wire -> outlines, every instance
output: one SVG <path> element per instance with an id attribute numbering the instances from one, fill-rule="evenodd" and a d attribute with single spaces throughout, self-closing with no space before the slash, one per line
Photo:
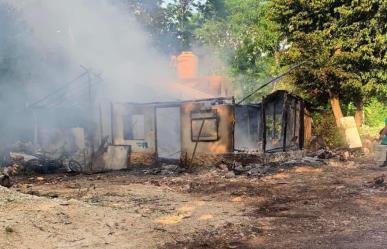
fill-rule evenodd
<path id="1" fill-rule="evenodd" d="M 66 83 L 62 86 L 57 89 L 44 97 L 36 101 L 28 106 L 29 108 L 33 108 L 34 107 L 40 103 L 59 93 L 78 81 L 80 79 L 86 75 L 88 74 L 88 72 L 84 72 L 72 80 Z"/>
<path id="2" fill-rule="evenodd" d="M 290 68 L 285 72 L 275 77 L 262 85 L 243 98 L 243 99 L 236 103 L 238 104 L 238 105 L 242 103 L 247 99 L 254 95 L 255 94 L 260 90 L 265 87 L 279 80 L 284 77 L 284 76 L 288 74 L 295 69 L 306 63 L 306 61 L 304 61 L 300 63 L 295 65 Z"/>

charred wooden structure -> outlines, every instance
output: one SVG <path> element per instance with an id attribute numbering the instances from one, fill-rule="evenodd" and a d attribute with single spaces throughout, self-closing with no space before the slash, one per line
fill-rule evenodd
<path id="1" fill-rule="evenodd" d="M 277 91 L 265 97 L 264 97 L 261 103 L 245 105 L 236 105 L 235 108 L 235 149 L 243 151 L 248 150 L 267 152 L 274 152 L 294 150 L 300 150 L 304 148 L 305 141 L 311 138 L 311 118 L 303 100 L 299 97 L 291 94 L 285 91 Z"/>
<path id="2" fill-rule="evenodd" d="M 97 171 L 125 169 L 133 165 L 154 165 L 161 160 L 176 160 L 188 165 L 209 163 L 228 156 L 247 157 L 254 155 L 259 158 L 270 153 L 278 152 L 299 151 L 303 149 L 305 141 L 311 137 L 311 120 L 304 102 L 301 98 L 284 91 L 277 91 L 263 98 L 261 102 L 246 105 L 236 104 L 233 97 L 220 97 L 207 99 L 169 102 L 145 103 L 100 103 L 91 111 L 89 117 L 82 118 L 86 111 L 73 112 L 81 117 L 70 119 L 78 122 L 63 122 L 67 127 L 53 124 L 54 127 L 46 127 L 47 123 L 39 122 L 50 116 L 45 114 L 40 118 L 39 112 L 35 111 L 37 119 L 34 137 L 39 148 L 47 148 L 46 151 L 58 151 L 56 158 L 60 158 L 63 153 L 70 155 L 71 159 L 81 164 L 84 171 Z"/>
<path id="3" fill-rule="evenodd" d="M 302 150 L 306 139 L 310 138 L 311 130 L 311 121 L 302 99 L 284 91 L 278 91 L 263 98 L 261 103 L 242 105 L 235 104 L 234 99 L 225 97 L 201 100 L 139 104 L 131 103 L 111 104 L 110 108 L 102 108 L 106 112 L 101 112 L 100 137 L 111 136 L 109 147 L 94 168 L 105 169 L 123 169 L 131 165 L 151 165 L 162 159 L 173 159 L 180 160 L 188 164 L 199 161 L 206 161 L 210 158 L 238 153 L 259 154 Z"/>

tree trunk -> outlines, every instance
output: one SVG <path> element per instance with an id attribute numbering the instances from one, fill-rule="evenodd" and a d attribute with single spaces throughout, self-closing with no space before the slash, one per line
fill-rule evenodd
<path id="1" fill-rule="evenodd" d="M 332 109 L 336 122 L 337 127 L 339 127 L 341 126 L 341 122 L 340 121 L 343 116 L 340 104 L 340 100 L 338 96 L 334 94 L 330 94 L 330 102 Z"/>
<path id="2" fill-rule="evenodd" d="M 355 104 L 356 104 L 355 120 L 356 124 L 357 127 L 361 127 L 363 123 L 364 111 L 364 103 L 362 98 L 361 98 L 357 100 Z"/>

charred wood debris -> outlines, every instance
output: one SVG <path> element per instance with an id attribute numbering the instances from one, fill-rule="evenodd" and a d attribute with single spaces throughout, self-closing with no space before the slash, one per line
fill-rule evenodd
<path id="1" fill-rule="evenodd" d="M 71 159 L 65 154 L 55 158 L 51 158 L 43 153 L 35 153 L 25 145 L 21 146 L 19 145 L 19 149 L 14 152 L 9 150 L 5 153 L 3 152 L 0 170 L 0 186 L 8 187 L 12 187 L 12 176 L 21 175 L 38 175 L 60 173 L 66 174 L 67 173 L 81 173 L 82 169 L 79 163 Z M 314 152 L 310 152 L 304 157 L 300 159 L 295 159 L 279 162 L 273 162 L 265 164 L 261 163 L 245 163 L 237 161 L 232 161 L 225 159 L 214 165 L 216 170 L 223 174 L 225 178 L 233 178 L 242 175 L 250 177 L 261 177 L 278 171 L 281 169 L 285 169 L 300 165 L 305 165 L 314 167 L 318 167 L 326 165 L 326 159 L 334 159 L 344 161 L 355 158 L 353 154 L 350 150 L 338 150 L 334 151 L 327 149 L 321 149 Z M 177 176 L 183 173 L 191 173 L 193 168 L 188 168 L 183 164 L 176 162 L 160 162 L 157 166 L 148 168 L 138 167 L 134 167 L 130 169 L 134 174 L 168 176 Z M 197 166 L 196 171 L 201 170 Z M 21 152 L 20 148 L 25 148 Z"/>
<path id="2" fill-rule="evenodd" d="M 54 157 L 48 153 L 40 152 L 35 152 L 30 143 L 23 143 L 19 142 L 10 149 L 6 149 L 1 152 L 0 169 L 0 186 L 11 187 L 13 183 L 12 180 L 12 176 L 21 175 L 47 174 L 60 173 L 79 173 L 81 170 L 81 165 L 77 162 L 71 159 L 69 155 L 64 154 Z"/>

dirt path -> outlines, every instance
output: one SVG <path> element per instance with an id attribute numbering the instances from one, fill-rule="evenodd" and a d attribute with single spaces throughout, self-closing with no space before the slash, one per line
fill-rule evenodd
<path id="1" fill-rule="evenodd" d="M 195 175 L 185 175 L 174 177 L 148 176 L 138 176 L 128 172 L 120 172 L 88 176 L 49 176 L 17 179 L 18 184 L 9 190 L 0 189 L 0 248 L 368 248 L 387 248 L 387 191 L 383 184 L 374 186 L 368 182 L 387 171 L 365 162 L 344 162 L 330 161 L 327 165 L 319 167 L 299 166 L 258 179 L 245 177 L 225 178 L 223 172 L 211 171 Z"/>
<path id="2" fill-rule="evenodd" d="M 0 237 L 0 248 L 156 248 L 167 242 L 174 243 L 181 237 L 185 238 L 202 229 L 215 230 L 228 224 L 243 223 L 247 219 L 239 209 L 232 202 L 226 203 L 204 197 L 175 192 L 167 187 L 161 187 L 150 184 L 126 184 L 120 181 L 116 182 L 103 178 L 99 180 L 86 177 L 55 184 L 46 183 L 34 184 L 32 190 L 29 184 L 22 184 L 24 192 L 36 195 L 41 195 L 60 198 L 52 199 L 21 194 L 2 189 L 0 207 L 0 226 L 12 228 L 13 232 L 5 232 L 5 236 Z"/>

